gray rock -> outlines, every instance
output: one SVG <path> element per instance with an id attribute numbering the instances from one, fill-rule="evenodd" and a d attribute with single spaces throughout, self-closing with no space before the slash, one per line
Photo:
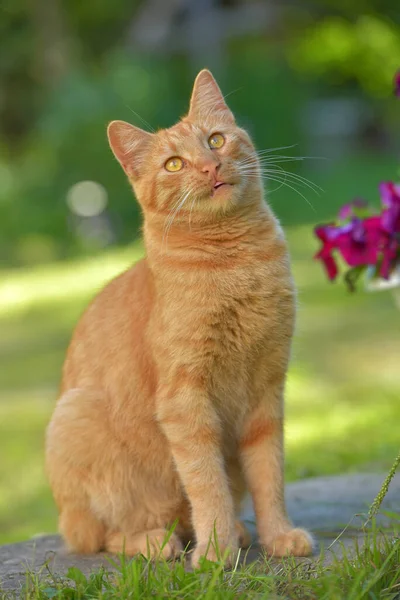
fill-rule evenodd
<path id="1" fill-rule="evenodd" d="M 369 508 L 380 489 L 386 475 L 372 474 L 354 474 L 340 476 L 311 478 L 288 484 L 286 490 L 286 501 L 289 515 L 296 526 L 300 526 L 309 529 L 316 534 L 336 536 L 344 527 L 354 528 L 359 527 L 366 521 Z M 385 511 L 400 512 L 400 474 L 396 474 L 392 481 L 381 509 Z M 249 500 L 244 509 L 243 515 L 245 519 L 253 520 L 253 512 Z M 390 519 L 381 513 L 377 520 L 384 528 L 390 524 Z"/>
<path id="2" fill-rule="evenodd" d="M 324 561 L 328 564 L 334 554 L 340 554 L 343 546 L 349 548 L 354 545 L 355 540 L 362 541 L 363 533 L 360 527 L 366 520 L 369 506 L 379 491 L 384 479 L 383 475 L 362 474 L 333 477 L 315 478 L 296 482 L 287 485 L 286 496 L 288 511 L 295 525 L 307 528 L 316 536 L 319 547 L 324 553 Z M 61 575 L 65 574 L 69 567 L 76 566 L 86 574 L 101 566 L 112 569 L 108 555 L 104 553 L 87 556 L 67 554 L 59 535 L 46 535 L 24 542 L 0 547 L 0 593 L 20 589 L 26 581 L 27 570 L 45 576 L 48 572 L 46 565 L 54 573 Z M 388 493 L 382 506 L 382 510 L 400 513 L 400 473 L 392 481 Z M 243 516 L 255 535 L 254 515 L 249 501 L 244 508 Z M 255 546 L 249 552 L 247 560 L 256 560 L 259 555 L 259 549 Z M 380 514 L 379 519 L 381 525 L 390 529 L 390 518 Z M 340 545 L 337 538 L 340 534 Z"/>

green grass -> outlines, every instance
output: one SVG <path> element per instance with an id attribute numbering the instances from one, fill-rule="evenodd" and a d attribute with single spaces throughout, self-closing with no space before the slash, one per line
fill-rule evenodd
<path id="1" fill-rule="evenodd" d="M 342 552 L 340 560 L 336 555 L 327 567 L 322 560 L 316 561 L 287 559 L 277 562 L 262 556 L 255 562 L 238 561 L 232 570 L 225 570 L 223 559 L 215 563 L 204 561 L 200 569 L 193 571 L 187 568 L 185 557 L 169 564 L 160 558 L 154 563 L 148 561 L 142 555 L 129 560 L 123 555 L 110 560 L 109 569 L 94 570 L 88 577 L 76 567 L 70 568 L 65 577 L 54 575 L 48 567 L 44 566 L 40 574 L 27 573 L 25 588 L 20 597 L 30 600 L 46 600 L 52 598 L 63 600 L 112 600 L 117 597 L 122 600 L 159 599 L 176 598 L 188 600 L 206 599 L 215 600 L 224 600 L 244 598 L 277 600 L 286 599 L 374 600 L 379 599 L 394 600 L 400 596 L 400 538 L 393 540 L 380 535 L 374 527 L 367 537 L 367 543 Z M 15 597 L 4 593 L 3 599 Z"/>

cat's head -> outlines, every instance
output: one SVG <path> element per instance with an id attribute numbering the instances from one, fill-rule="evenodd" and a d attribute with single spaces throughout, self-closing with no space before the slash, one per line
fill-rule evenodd
<path id="1" fill-rule="evenodd" d="M 136 195 L 145 212 L 157 213 L 168 218 L 173 214 L 176 220 L 190 219 L 195 220 L 226 213 L 249 203 L 259 201 L 261 184 L 258 175 L 258 160 L 252 143 L 247 133 L 236 125 L 234 116 L 226 104 L 218 85 L 209 71 L 204 70 L 199 73 L 194 84 L 188 115 L 171 128 L 149 133 L 122 121 L 112 121 L 108 128 L 109 143 L 116 157 L 133 185 Z"/>

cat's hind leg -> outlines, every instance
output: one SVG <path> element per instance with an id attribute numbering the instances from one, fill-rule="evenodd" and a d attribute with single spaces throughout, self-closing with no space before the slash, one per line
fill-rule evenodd
<path id="1" fill-rule="evenodd" d="M 104 549 L 106 528 L 102 517 L 93 508 L 92 496 L 98 491 L 93 488 L 94 479 L 93 474 L 95 469 L 104 472 L 105 468 L 101 462 L 104 456 L 104 449 L 111 446 L 110 436 L 103 423 L 107 423 L 104 413 L 102 397 L 85 390 L 75 389 L 66 393 L 59 399 L 48 427 L 46 439 L 46 469 L 59 512 L 59 529 L 70 551 L 82 553 L 93 553 Z"/>
<path id="2" fill-rule="evenodd" d="M 150 559 L 161 557 L 167 560 L 175 558 L 182 552 L 183 548 L 182 544 L 178 536 L 174 533 L 170 533 L 165 529 L 159 528 L 132 534 L 124 534 L 120 532 L 113 532 L 108 534 L 106 538 L 105 549 L 110 552 L 115 553 L 120 553 L 124 552 L 129 556 L 141 554 Z"/>
<path id="3" fill-rule="evenodd" d="M 159 458 L 154 466 L 155 474 L 149 469 L 144 473 L 145 457 L 133 458 L 115 434 L 112 426 L 104 394 L 85 389 L 74 389 L 67 392 L 59 399 L 47 431 L 46 456 L 47 472 L 60 513 L 59 528 L 70 550 L 85 553 L 107 550 L 111 552 L 125 552 L 130 555 L 141 554 L 153 558 L 160 556 L 171 558 L 180 552 L 182 546 L 177 532 L 168 537 L 167 527 L 182 515 L 182 525 L 187 525 L 189 509 L 183 501 L 181 488 L 171 460 L 164 463 Z M 156 455 L 160 457 L 164 449 L 164 439 L 160 436 L 160 448 Z M 155 435 L 150 435 L 154 445 L 157 439 Z"/>
<path id="4" fill-rule="evenodd" d="M 59 529 L 70 551 L 85 554 L 95 553 L 104 549 L 105 537 L 105 528 L 102 522 L 87 508 L 78 508 L 67 505 L 63 507 L 59 520 Z"/>
<path id="5" fill-rule="evenodd" d="M 250 532 L 244 522 L 238 519 L 237 519 L 235 523 L 235 527 L 238 538 L 239 547 L 246 549 L 251 545 L 252 541 L 252 537 Z"/>

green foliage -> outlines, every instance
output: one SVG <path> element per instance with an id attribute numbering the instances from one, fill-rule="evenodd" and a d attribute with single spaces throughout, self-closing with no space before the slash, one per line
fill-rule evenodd
<path id="1" fill-rule="evenodd" d="M 400 28 L 397 23 L 384 17 L 371 14 L 358 14 L 356 18 L 351 20 L 337 14 L 327 16 L 310 24 L 309 28 L 295 35 L 293 41 L 288 44 L 287 51 L 290 62 L 295 68 L 315 75 L 332 77 L 338 82 L 357 81 L 368 94 L 387 97 L 392 95 L 394 74 L 398 68 L 398 57 L 400 53 Z"/>
<path id="2" fill-rule="evenodd" d="M 373 503 L 370 508 L 368 516 L 370 520 L 372 518 L 377 514 L 382 503 L 389 489 L 390 483 L 394 476 L 400 464 L 400 452 L 396 458 L 389 472 L 382 485 L 381 489 L 377 495 Z"/>

